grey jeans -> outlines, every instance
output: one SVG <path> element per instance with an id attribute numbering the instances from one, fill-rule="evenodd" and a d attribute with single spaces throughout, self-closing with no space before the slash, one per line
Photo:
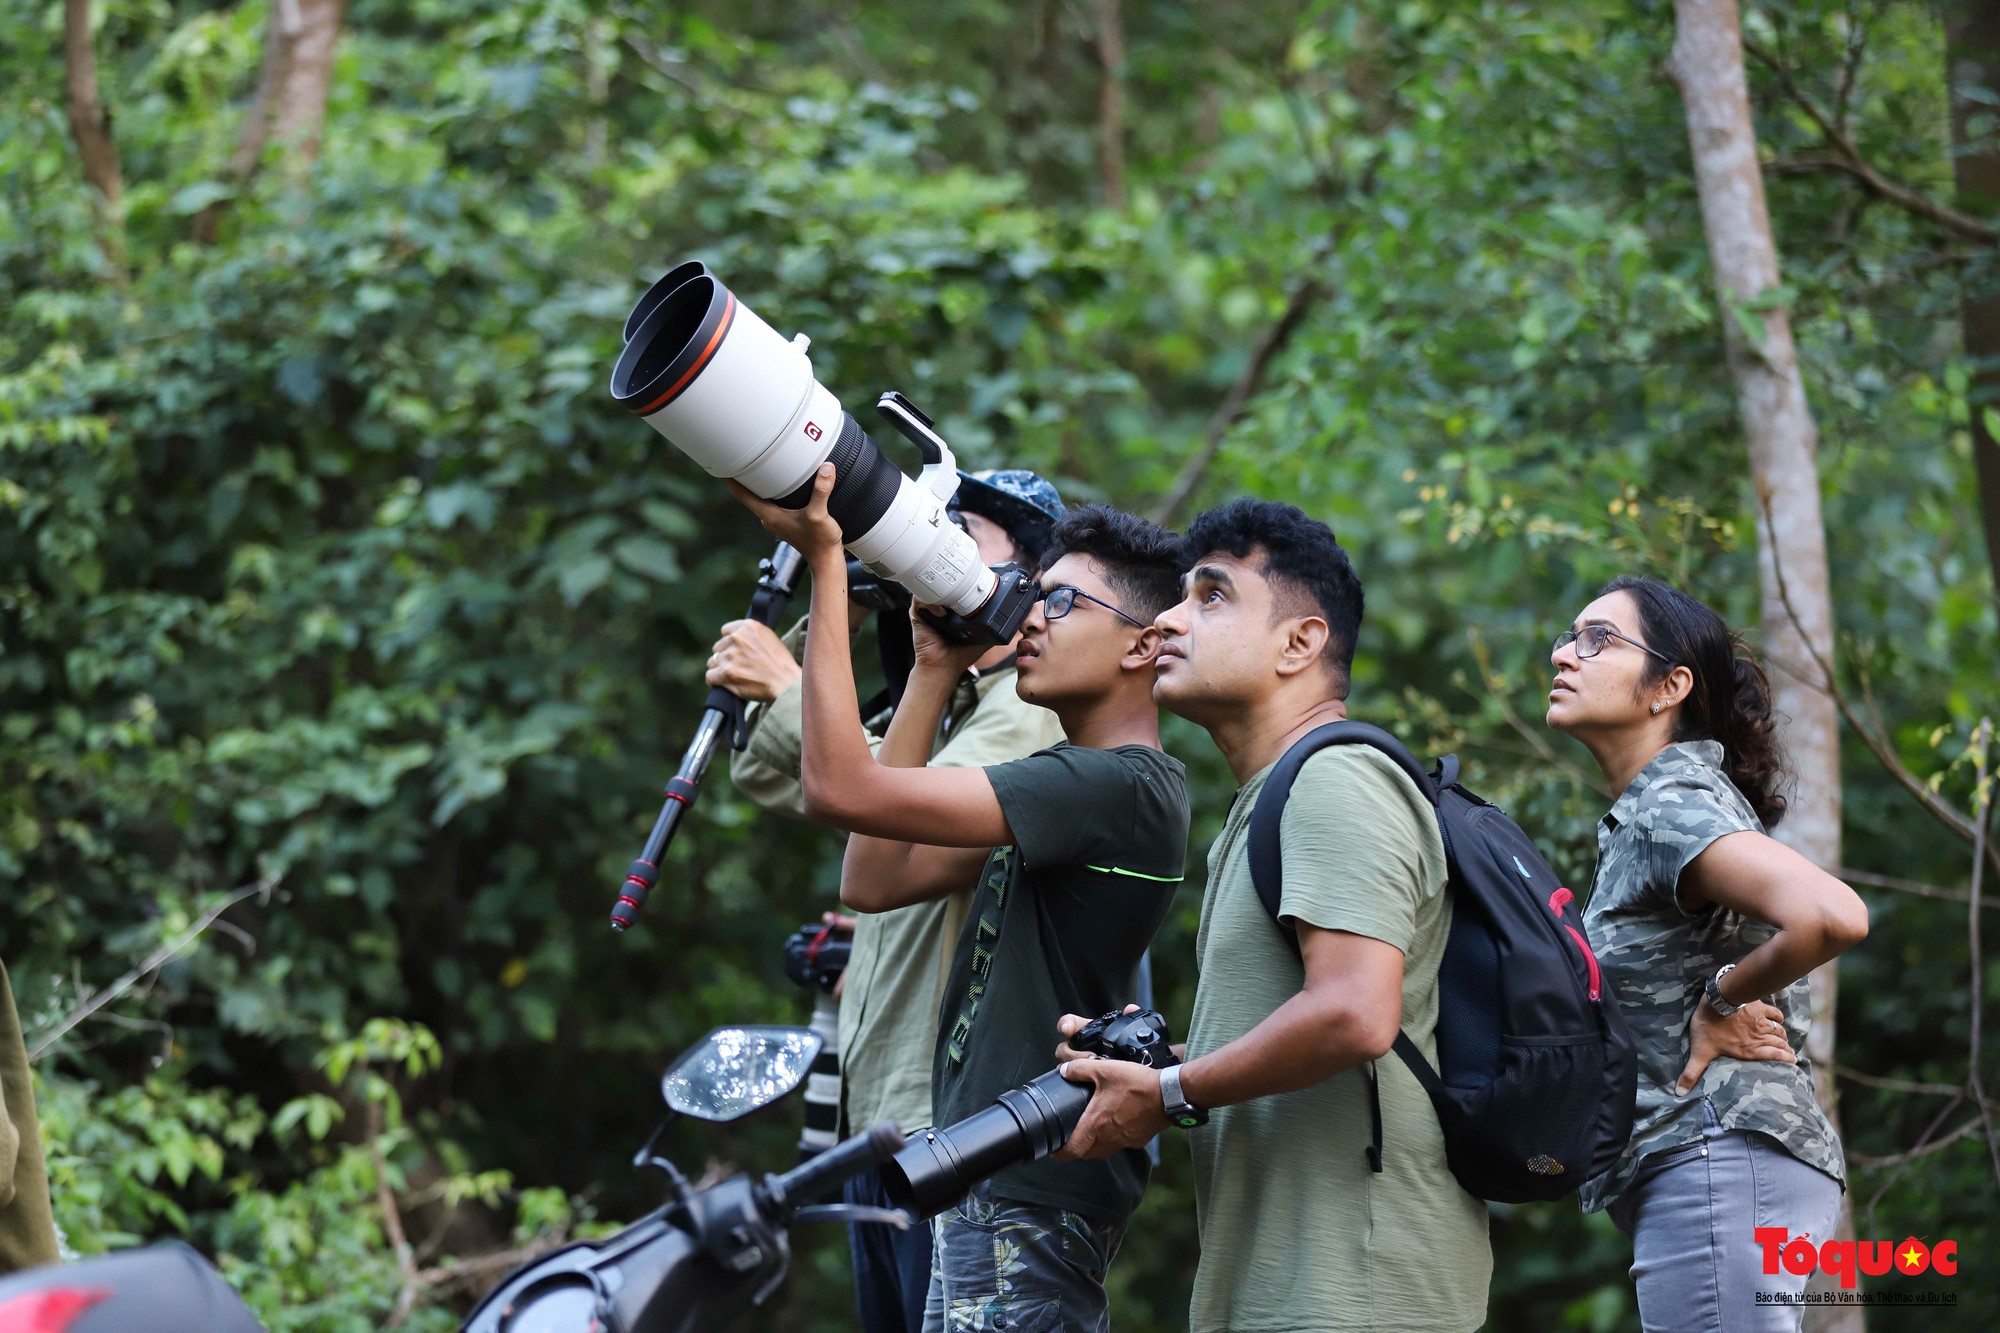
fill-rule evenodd
<path id="1" fill-rule="evenodd" d="M 1613 1221 L 1634 1240 L 1632 1269 L 1644 1333 L 1798 1333 L 1804 1305 L 1759 1303 L 1759 1292 L 1796 1297 L 1813 1276 L 1763 1272 L 1763 1248 L 1754 1238 L 1755 1227 L 1783 1226 L 1794 1236 L 1808 1233 L 1815 1243 L 1833 1238 L 1843 1186 L 1834 1178 L 1798 1160 L 1767 1135 L 1721 1127 L 1712 1103 L 1703 1099 L 1704 1138 L 1645 1158 L 1634 1182 L 1607 1210 Z"/>
<path id="2" fill-rule="evenodd" d="M 1111 1325 L 1103 1279 L 1122 1238 L 1124 1225 L 1099 1222 L 1065 1210 L 992 1199 L 990 1182 L 981 1181 L 963 1202 L 933 1219 L 933 1263 L 923 1327 L 927 1333 L 1105 1333 Z"/>

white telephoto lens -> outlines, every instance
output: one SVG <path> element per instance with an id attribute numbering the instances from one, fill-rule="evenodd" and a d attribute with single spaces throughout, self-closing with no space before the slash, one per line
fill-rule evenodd
<path id="1" fill-rule="evenodd" d="M 969 614 L 983 605 L 997 584 L 970 537 L 947 518 L 944 498 L 911 478 L 885 458 L 833 395 L 818 383 L 801 341 L 787 342 L 697 262 L 678 266 L 644 295 L 627 322 L 628 341 L 611 378 L 612 396 L 711 474 L 738 481 L 754 494 L 795 509 L 809 502 L 815 471 L 831 457 L 838 477 L 828 506 L 850 550 L 876 573 L 902 584 L 919 601 Z"/>
<path id="2" fill-rule="evenodd" d="M 946 517 L 944 504 L 905 477 L 895 502 L 884 516 L 862 536 L 848 543 L 848 549 L 877 575 L 884 575 L 903 585 L 919 603 L 948 607 L 967 616 L 984 604 L 996 584 L 994 573 L 982 563 L 974 540 Z"/>

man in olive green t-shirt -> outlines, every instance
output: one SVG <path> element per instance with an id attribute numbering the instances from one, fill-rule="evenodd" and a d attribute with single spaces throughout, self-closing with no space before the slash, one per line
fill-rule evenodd
<path id="1" fill-rule="evenodd" d="M 933 1124 L 931 1082 L 940 1003 L 952 953 L 968 914 L 973 882 L 971 875 L 962 889 L 946 897 L 853 918 L 852 952 L 837 995 L 844 1128 L 851 1132 L 889 1120 L 909 1132 Z M 706 679 L 752 701 L 750 743 L 732 760 L 732 778 L 738 789 L 765 810 L 803 819 L 801 669 L 807 620 L 802 620 L 781 641 L 766 625 L 747 620 L 726 625 Z M 1024 758 L 1064 739 L 1057 715 L 1018 697 L 1013 644 L 992 649 L 958 679 L 932 748 L 931 766 L 981 768 Z M 1064 506 L 1053 485 L 1032 472 L 1015 470 L 962 475 L 951 516 L 973 537 L 984 561 L 1035 565 Z M 923 1227 L 901 1232 L 877 1224 L 850 1229 L 859 1311 L 864 1333 L 918 1333 L 928 1286 L 930 1237 Z M 848 1202 L 887 1206 L 873 1174 L 848 1183 Z"/>
<path id="2" fill-rule="evenodd" d="M 1189 1323 L 1194 1333 L 1331 1333 L 1335 1330 L 1390 1329 L 1466 1333 L 1484 1323 L 1492 1266 L 1486 1210 L 1448 1171 L 1441 1128 L 1424 1091 L 1400 1060 L 1384 1059 L 1400 1029 L 1434 1060 L 1439 971 L 1450 921 L 1444 851 L 1431 808 L 1410 780 L 1378 753 L 1359 747 L 1323 750 L 1303 765 L 1281 818 L 1282 913 L 1299 939 L 1296 955 L 1262 907 L 1250 876 L 1246 833 L 1268 770 L 1289 746 L 1319 725 L 1343 718 L 1363 595 L 1349 558 L 1327 527 L 1288 505 L 1241 499 L 1197 517 L 1187 537 L 1186 599 L 1155 621 L 1164 636 L 1154 698 L 1210 731 L 1241 785 L 1212 851 L 1197 943 L 1199 982 L 1174 1119 L 1192 1127 L 1201 1254 Z M 1114 1061 L 1070 1060 L 1065 1075 L 1095 1085 L 1091 1104 L 1060 1156 L 1096 1158 L 1166 1130 L 1173 1074 Z M 1369 1067 L 1379 1081 L 1384 1149 L 1380 1172 L 1370 1166 Z M 1084 1019 L 1071 1015 L 1059 1027 L 1068 1037 Z"/>

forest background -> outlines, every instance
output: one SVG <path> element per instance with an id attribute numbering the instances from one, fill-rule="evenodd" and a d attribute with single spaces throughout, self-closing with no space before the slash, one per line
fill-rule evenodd
<path id="1" fill-rule="evenodd" d="M 627 1164 L 658 1115 L 657 1074 L 675 1051 L 718 1022 L 803 1020 L 808 1001 L 781 976 L 779 941 L 834 900 L 837 842 L 754 813 L 717 769 L 638 930 L 615 937 L 605 915 L 699 710 L 707 645 L 744 603 L 768 541 L 717 486 L 612 404 L 604 388 L 631 300 L 671 262 L 701 256 L 779 330 L 809 332 L 820 377 L 854 409 L 894 386 L 932 413 L 969 466 L 1031 465 L 1084 498 L 1185 517 L 1236 492 L 1288 498 L 1329 521 L 1355 554 L 1370 596 L 1353 705 L 1426 751 L 1452 750 L 1581 885 L 1605 797 L 1583 752 L 1540 728 L 1549 639 L 1611 574 L 1643 569 L 1689 585 L 1759 637 L 1754 493 L 1724 342 L 1788 311 L 1816 421 L 1842 703 L 1845 867 L 1873 908 L 1873 936 L 1841 965 L 1836 1078 L 1862 1237 L 1958 1239 L 1957 1310 L 1872 1314 L 1877 1325 L 2000 1325 L 2000 1159 L 1977 1066 L 1982 1001 L 2000 982 L 1980 943 L 1981 720 L 2000 709 L 1994 584 L 1973 456 L 1992 447 L 1996 210 L 1966 193 L 1966 163 L 1997 154 L 1994 82 L 1948 78 L 1985 5 L 1795 0 L 1745 10 L 1751 95 L 1785 284 L 1757 303 L 1718 302 L 1674 79 L 1672 6 L 1589 0 L 703 2 L 0 0 L 0 943 L 29 1031 L 60 1222 L 78 1254 L 179 1235 L 215 1256 L 274 1330 L 443 1329 L 510 1261 L 652 1207 L 658 1187 Z M 1544 1205 L 1494 1209 L 1493 1329 L 1634 1328 L 1627 1242 L 1602 1218 Z M 1122 1330 L 1183 1327 L 1196 1248 L 1189 1162 L 1172 1143 L 1111 1277 Z M 1166 736 L 1194 783 L 1194 872 L 1154 953 L 1164 1009 L 1186 1023 L 1201 860 L 1232 787 L 1206 736 L 1176 722 Z M 851 1327 L 844 1240 L 808 1231 L 769 1328 Z M 672 1129 L 671 1154 L 770 1169 L 789 1160 L 797 1101 L 733 1127 Z"/>

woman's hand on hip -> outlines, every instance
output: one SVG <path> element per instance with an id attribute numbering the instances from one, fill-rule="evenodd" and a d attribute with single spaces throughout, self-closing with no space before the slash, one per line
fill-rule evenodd
<path id="1" fill-rule="evenodd" d="M 1727 1057 L 1741 1060 L 1797 1063 L 1798 1058 L 1790 1044 L 1781 1010 L 1763 1001 L 1748 1001 L 1729 1017 L 1721 1017 L 1704 1001 L 1697 1002 L 1690 1024 L 1690 1058 L 1677 1083 L 1676 1095 L 1686 1095 L 1698 1082 L 1709 1065 L 1716 1058 Z"/>

